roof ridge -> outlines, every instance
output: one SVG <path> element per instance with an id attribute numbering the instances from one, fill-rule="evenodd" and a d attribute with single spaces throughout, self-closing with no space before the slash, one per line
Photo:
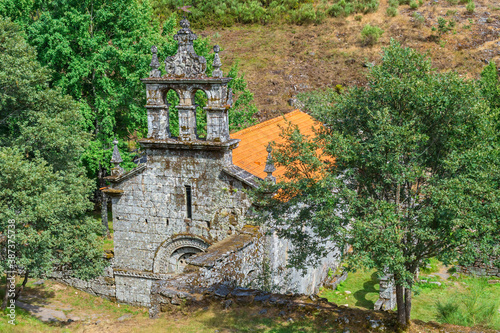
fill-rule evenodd
<path id="1" fill-rule="evenodd" d="M 290 112 L 274 118 L 270 119 L 258 124 L 249 127 L 241 130 L 232 134 L 233 135 L 241 135 L 259 128 L 278 122 L 282 120 L 282 118 L 287 118 L 284 116 L 289 116 L 293 114 L 300 113 L 306 113 L 297 109 Z"/>

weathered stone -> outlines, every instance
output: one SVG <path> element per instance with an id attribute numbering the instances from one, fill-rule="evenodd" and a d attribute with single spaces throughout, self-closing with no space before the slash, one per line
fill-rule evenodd
<path id="1" fill-rule="evenodd" d="M 213 293 L 217 296 L 225 298 L 230 292 L 228 286 L 224 285 L 220 285 L 219 288 Z"/>
<path id="2" fill-rule="evenodd" d="M 254 302 L 265 302 L 269 300 L 271 296 L 272 295 L 266 294 L 262 294 L 264 295 L 258 295 L 254 297 Z"/>

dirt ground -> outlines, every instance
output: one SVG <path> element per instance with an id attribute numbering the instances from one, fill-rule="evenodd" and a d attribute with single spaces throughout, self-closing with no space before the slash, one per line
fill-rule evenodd
<path id="1" fill-rule="evenodd" d="M 478 78 L 483 67 L 491 60 L 500 61 L 500 4 L 495 0 L 483 0 L 475 1 L 476 9 L 473 14 L 468 13 L 462 4 L 452 5 L 444 0 L 425 0 L 423 5 L 414 11 L 407 5 L 400 6 L 398 16 L 388 17 L 385 12 L 388 6 L 387 0 L 382 0 L 377 12 L 363 15 L 360 21 L 355 20 L 355 14 L 345 18 L 328 18 L 320 25 L 297 26 L 272 24 L 264 26 L 259 25 L 212 29 L 196 32 L 203 36 L 209 36 L 214 44 L 218 44 L 222 47 L 221 58 L 226 72 L 231 64 L 237 61 L 248 82 L 249 88 L 254 94 L 256 103 L 260 111 L 257 118 L 262 121 L 293 110 L 294 106 L 289 105 L 289 101 L 301 92 L 325 87 L 362 85 L 366 83 L 367 63 L 377 64 L 380 60 L 381 48 L 389 44 L 392 37 L 397 40 L 404 46 L 408 46 L 430 55 L 436 68 L 441 71 L 455 71 L 466 77 Z M 385 31 L 377 44 L 372 47 L 361 45 L 360 32 L 366 23 L 379 26 Z M 438 17 L 455 22 L 453 28 L 440 36 L 438 31 L 433 31 L 432 27 L 437 27 Z M 417 12 L 425 18 L 425 23 L 419 27 L 412 16 Z"/>

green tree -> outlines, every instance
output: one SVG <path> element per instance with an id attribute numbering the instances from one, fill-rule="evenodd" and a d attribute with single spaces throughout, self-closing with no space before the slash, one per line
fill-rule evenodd
<path id="1" fill-rule="evenodd" d="M 13 270 L 24 276 L 23 287 L 29 278 L 47 276 L 55 268 L 68 268 L 78 277 L 88 278 L 98 275 L 104 266 L 101 248 L 100 223 L 84 215 L 91 206 L 89 197 L 92 187 L 80 162 L 80 157 L 90 138 L 85 132 L 79 105 L 68 96 L 64 96 L 59 89 L 49 88 L 50 72 L 37 62 L 34 48 L 28 45 L 19 26 L 6 19 L 0 18 L 0 231 L 2 238 L 0 272 L 10 278 Z M 14 243 L 8 243 L 9 229 L 14 229 Z M 15 264 L 9 262 L 7 258 L 14 258 Z M 2 306 L 6 307 L 7 292 Z M 22 288 L 16 292 L 16 299 Z M 11 227 L 9 221 L 15 221 Z"/>
<path id="2" fill-rule="evenodd" d="M 265 186 L 253 195 L 265 211 L 260 220 L 270 219 L 280 235 L 291 239 L 297 250 L 292 254 L 291 263 L 299 267 L 310 262 L 314 256 L 328 250 L 319 241 L 329 239 L 339 243 L 346 242 L 354 248 L 348 259 L 352 267 L 361 265 L 394 274 L 397 297 L 398 320 L 403 326 L 410 323 L 412 289 L 417 272 L 433 256 L 448 264 L 459 258 L 464 264 L 480 257 L 485 260 L 499 240 L 500 202 L 500 157 L 497 134 L 493 128 L 495 113 L 483 102 L 477 82 L 463 80 L 453 73 L 436 73 L 431 67 L 430 59 L 409 48 L 403 48 L 393 40 L 390 46 L 384 50 L 381 64 L 370 69 L 368 87 L 354 87 L 341 94 L 330 91 L 303 95 L 306 108 L 324 125 L 314 138 L 305 136 L 292 126 L 284 132 L 287 142 L 277 147 L 274 157 L 279 164 L 286 166 L 289 181 Z M 270 197 L 268 191 L 275 191 L 277 195 Z"/>
<path id="3" fill-rule="evenodd" d="M 15 10 L 4 11 L 23 23 L 26 28 L 29 42 L 36 47 L 39 62 L 52 70 L 51 84 L 81 102 L 81 112 L 84 116 L 86 131 L 92 134 L 92 139 L 83 156 L 83 161 L 91 178 L 100 180 L 98 185 L 102 187 L 105 170 L 110 168 L 111 143 L 116 136 L 119 140 L 125 169 L 134 166 L 128 143 L 145 136 L 147 132 L 144 85 L 139 80 L 149 75 L 151 56 L 150 46 L 157 45 L 161 58 L 173 55 L 177 49 L 177 43 L 173 38 L 176 31 L 177 21 L 175 14 L 167 19 L 161 30 L 157 21 L 153 20 L 152 11 L 148 1 L 128 0 L 107 1 L 103 0 L 67 0 L 55 1 L 46 1 L 26 2 L 31 5 L 22 10 L 31 14 L 20 17 Z M 231 126 L 236 127 L 252 123 L 252 115 L 258 111 L 252 103 L 253 98 L 244 85 L 234 86 L 236 104 L 246 104 L 230 111 Z M 210 74 L 213 57 L 208 38 L 200 38 L 195 41 L 195 49 L 197 53 L 206 57 Z M 200 132 L 203 132 L 204 120 L 203 108 L 206 97 L 198 93 Z M 169 101 L 174 107 L 178 97 L 174 95 L 169 96 Z M 230 72 L 238 83 L 241 78 L 235 70 Z M 177 114 L 172 112 L 172 124 L 176 124 Z"/>

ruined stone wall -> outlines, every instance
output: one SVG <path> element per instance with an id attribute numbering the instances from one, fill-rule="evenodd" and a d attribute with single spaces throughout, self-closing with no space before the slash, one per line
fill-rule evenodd
<path id="1" fill-rule="evenodd" d="M 123 195 L 112 199 L 115 237 L 115 258 L 117 267 L 152 272 L 156 253 L 161 244 L 175 234 L 189 234 L 198 236 L 210 243 L 222 240 L 242 227 L 244 214 L 250 204 L 243 192 L 244 184 L 227 176 L 221 171 L 229 152 L 217 151 L 173 150 L 147 150 L 148 162 L 145 170 L 113 187 L 123 190 Z M 192 187 L 192 219 L 186 217 L 186 195 L 185 184 Z"/>
<path id="2" fill-rule="evenodd" d="M 235 250 L 229 250 L 207 267 L 202 267 L 192 279 L 187 282 L 197 286 L 208 287 L 219 284 L 223 284 L 234 287 L 254 288 L 284 294 L 288 293 L 309 295 L 316 294 L 321 286 L 328 277 L 329 269 L 335 271 L 339 264 L 339 250 L 333 251 L 320 261 L 318 267 L 309 267 L 304 276 L 300 270 L 287 267 L 289 251 L 293 250 L 288 240 L 279 238 L 275 235 L 270 235 L 260 232 L 257 227 L 253 227 L 257 230 L 248 243 Z M 204 254 L 199 255 L 209 257 Z"/>
<path id="3" fill-rule="evenodd" d="M 113 259 L 106 258 L 109 260 L 109 266 L 104 271 L 102 275 L 96 278 L 87 281 L 72 277 L 71 276 L 71 272 L 67 271 L 56 271 L 51 274 L 50 278 L 96 296 L 102 297 L 116 302 L 116 294 L 115 281 L 113 269 Z"/>
<path id="4" fill-rule="evenodd" d="M 492 257 L 490 262 L 486 264 L 481 261 L 476 261 L 473 265 L 469 266 L 457 266 L 457 272 L 465 274 L 475 275 L 482 276 L 495 276 L 500 277 L 500 266 L 498 263 L 500 258 L 496 257 Z"/>

